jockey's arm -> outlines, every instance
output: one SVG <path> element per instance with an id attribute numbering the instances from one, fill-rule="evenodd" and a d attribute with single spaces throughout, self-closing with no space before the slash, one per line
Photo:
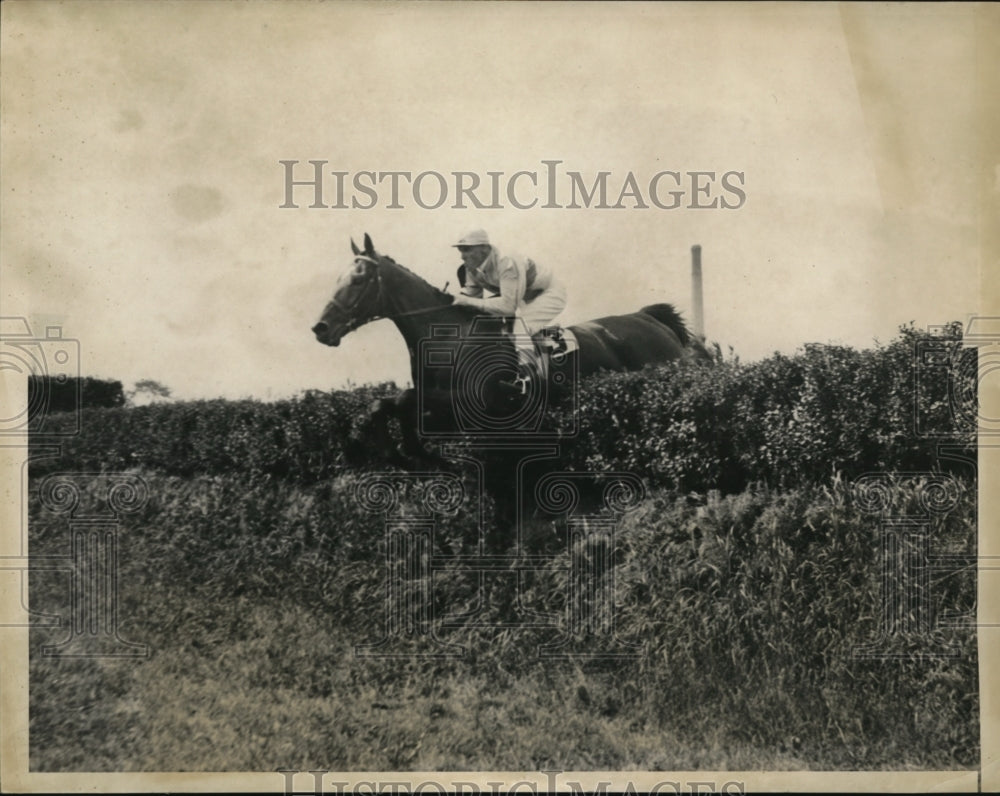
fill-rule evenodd
<path id="1" fill-rule="evenodd" d="M 467 297 L 459 299 L 460 303 L 475 307 L 491 314 L 511 316 L 516 314 L 516 310 L 523 302 L 526 288 L 524 272 L 513 258 L 503 257 L 499 264 L 499 279 L 500 295 L 490 298 L 469 298 L 464 288 L 463 293 Z M 482 295 L 482 288 L 479 288 L 479 294 Z"/>

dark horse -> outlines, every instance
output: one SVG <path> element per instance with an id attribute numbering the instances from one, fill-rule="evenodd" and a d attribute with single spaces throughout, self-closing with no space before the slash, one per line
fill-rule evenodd
<path id="1" fill-rule="evenodd" d="M 518 357 L 510 319 L 483 316 L 473 307 L 454 304 L 454 296 L 434 287 L 386 255 L 377 254 L 367 233 L 362 251 L 351 241 L 354 258 L 351 269 L 339 278 L 333 297 L 312 329 L 319 343 L 336 347 L 347 333 L 375 319 L 393 320 L 408 346 L 414 388 L 403 391 L 398 397 L 377 402 L 370 418 L 379 442 L 397 462 L 408 466 L 431 455 L 420 436 L 442 439 L 454 435 L 517 436 L 534 427 L 539 416 L 531 397 L 564 395 L 575 386 L 575 380 L 602 370 L 630 370 L 681 359 L 710 359 L 702 343 L 689 332 L 672 305 L 655 303 L 629 315 L 604 317 L 567 328 L 579 343 L 576 351 L 551 356 L 552 365 L 525 374 L 525 357 Z M 387 421 L 394 415 L 400 422 L 402 449 L 391 447 Z"/>

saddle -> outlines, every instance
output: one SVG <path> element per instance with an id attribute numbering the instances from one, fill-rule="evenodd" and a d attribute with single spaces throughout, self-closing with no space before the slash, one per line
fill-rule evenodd
<path id="1" fill-rule="evenodd" d="M 510 336 L 518 356 L 518 376 L 514 383 L 522 394 L 527 394 L 532 379 L 539 378 L 545 383 L 549 378 L 552 364 L 562 364 L 566 356 L 579 348 L 572 332 L 559 326 L 546 327 L 533 334 L 529 334 L 522 321 L 514 317 L 504 318 L 503 329 Z"/>

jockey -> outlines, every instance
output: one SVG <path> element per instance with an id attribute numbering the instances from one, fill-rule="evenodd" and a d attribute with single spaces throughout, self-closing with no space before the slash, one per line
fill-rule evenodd
<path id="1" fill-rule="evenodd" d="M 551 270 L 540 265 L 531 259 L 513 254 L 503 254 L 491 244 L 485 230 L 477 229 L 466 233 L 454 246 L 459 249 L 463 263 L 459 270 L 459 280 L 462 286 L 461 293 L 455 297 L 455 303 L 475 307 L 487 313 L 521 318 L 531 334 L 535 334 L 552 321 L 566 305 L 566 290 L 553 276 Z M 483 298 L 484 289 L 498 295 Z"/>

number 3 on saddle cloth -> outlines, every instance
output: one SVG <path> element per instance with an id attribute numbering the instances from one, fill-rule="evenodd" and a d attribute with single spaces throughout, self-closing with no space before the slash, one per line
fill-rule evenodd
<path id="1" fill-rule="evenodd" d="M 520 318 L 508 317 L 504 319 L 504 329 L 513 342 L 518 358 L 518 375 L 513 384 L 518 387 L 522 395 L 526 395 L 533 379 L 541 379 L 543 386 L 554 376 L 553 381 L 557 387 L 563 383 L 562 373 L 554 373 L 555 370 L 564 370 L 561 366 L 566 362 L 567 358 L 578 350 L 578 342 L 572 331 L 558 326 L 545 327 L 532 336 Z"/>

